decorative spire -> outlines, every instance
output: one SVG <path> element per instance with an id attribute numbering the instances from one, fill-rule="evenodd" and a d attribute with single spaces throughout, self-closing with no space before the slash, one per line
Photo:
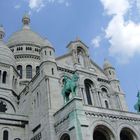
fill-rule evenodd
<path id="1" fill-rule="evenodd" d="M 4 26 L 0 25 L 0 40 L 4 40 L 3 39 L 5 35 L 5 32 L 3 27 Z"/>
<path id="2" fill-rule="evenodd" d="M 25 13 L 22 19 L 23 27 L 23 28 L 28 29 L 29 29 L 30 17 L 28 13 Z"/>
<path id="3" fill-rule="evenodd" d="M 103 65 L 104 69 L 111 67 L 112 67 L 112 65 L 106 57 L 104 60 L 104 67 Z"/>

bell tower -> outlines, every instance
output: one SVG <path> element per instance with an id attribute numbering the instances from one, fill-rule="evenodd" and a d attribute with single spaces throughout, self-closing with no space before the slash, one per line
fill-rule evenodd
<path id="1" fill-rule="evenodd" d="M 72 55 L 73 59 L 73 63 L 75 67 L 82 68 L 86 68 L 90 67 L 90 63 L 88 51 L 88 47 L 78 38 L 74 41 L 71 41 L 67 46 L 67 47 L 69 50 L 69 51 Z"/>
<path id="2" fill-rule="evenodd" d="M 127 111 L 128 110 L 127 105 L 125 100 L 125 96 L 123 91 L 120 85 L 120 82 L 117 77 L 115 68 L 114 68 L 110 62 L 106 59 L 104 61 L 103 69 L 105 73 L 105 74 L 108 78 L 112 87 L 113 90 L 114 100 L 117 100 L 118 102 L 118 106 L 117 104 L 118 108 L 117 106 L 118 109 Z"/>

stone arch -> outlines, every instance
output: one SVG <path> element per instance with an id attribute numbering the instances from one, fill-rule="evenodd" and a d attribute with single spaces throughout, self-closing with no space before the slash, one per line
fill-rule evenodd
<path id="1" fill-rule="evenodd" d="M 97 84 L 96 86 L 97 81 L 93 78 L 89 76 L 85 76 L 80 78 L 79 83 L 80 85 L 84 85 L 84 81 L 87 79 L 91 80 L 94 84 L 94 87 L 97 88 Z"/>
<path id="2" fill-rule="evenodd" d="M 99 89 L 104 88 L 110 93 L 112 91 L 112 87 L 108 86 L 110 85 L 106 83 L 99 83 L 98 86 Z"/>
<path id="3" fill-rule="evenodd" d="M 60 140 L 70 140 L 70 135 L 67 133 L 66 133 L 62 134 L 62 136 L 60 138 Z"/>
<path id="4" fill-rule="evenodd" d="M 95 130 L 99 130 L 101 128 L 102 130 L 101 133 L 104 129 L 106 133 L 107 134 L 103 134 L 106 136 L 109 135 L 110 139 L 106 139 L 109 140 L 116 140 L 117 136 L 115 128 L 109 123 L 107 121 L 101 120 L 96 120 L 98 121 L 93 121 L 89 128 L 90 132 L 89 130 L 90 138 L 88 139 L 94 140 L 93 137 L 94 132 Z"/>
<path id="5" fill-rule="evenodd" d="M 139 134 L 136 129 L 132 126 L 128 124 L 121 124 L 119 128 L 119 136 L 120 140 L 140 140 L 138 138 L 138 134 Z"/>
<path id="6" fill-rule="evenodd" d="M 114 136 L 112 132 L 107 126 L 100 124 L 101 125 L 97 125 L 94 130 L 93 135 L 93 140 L 113 140 L 114 138 Z"/>
<path id="7" fill-rule="evenodd" d="M 97 101 L 98 103 L 98 98 L 95 102 L 95 100 L 97 96 L 96 94 L 97 94 L 96 90 L 97 88 L 96 79 L 93 78 L 88 76 L 83 76 L 85 77 L 80 77 L 79 80 L 79 89 L 78 90 L 80 91 L 79 94 L 83 100 L 84 103 L 87 104 L 87 102 L 85 90 L 85 86 L 84 81 L 87 79 L 93 82 L 92 90 L 93 100 L 94 105 L 98 104 Z"/>
<path id="8" fill-rule="evenodd" d="M 80 45 L 77 45 L 77 54 L 80 52 L 82 52 L 83 55 L 86 55 L 86 51 L 84 47 Z"/>
<path id="9" fill-rule="evenodd" d="M 110 91 L 108 86 L 106 85 L 100 85 L 100 90 L 103 90 L 101 89 L 106 90 L 107 93 L 111 92 Z"/>
<path id="10" fill-rule="evenodd" d="M 13 110 L 14 114 L 16 112 L 16 108 L 15 107 L 10 100 L 6 99 L 7 98 L 0 97 L 0 101 L 4 101 L 8 107 L 10 105 Z M 8 108 L 7 109 L 8 111 Z"/>

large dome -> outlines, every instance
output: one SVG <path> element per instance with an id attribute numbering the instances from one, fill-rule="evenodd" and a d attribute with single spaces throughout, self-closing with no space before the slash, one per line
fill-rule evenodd
<path id="1" fill-rule="evenodd" d="M 0 63 L 2 63 L 10 65 L 15 66 L 15 59 L 13 54 L 9 48 L 8 49 L 8 45 L 7 47 L 3 42 L 4 41 L 0 41 Z"/>
<path id="2" fill-rule="evenodd" d="M 22 29 L 22 30 L 13 34 L 9 39 L 7 43 L 8 46 L 17 45 L 18 44 L 22 44 L 26 43 L 33 44 L 37 45 L 42 46 L 44 41 L 39 35 L 29 29 Z"/>
<path id="3" fill-rule="evenodd" d="M 9 39 L 7 43 L 7 44 L 9 47 L 14 45 L 23 44 L 32 44 L 42 46 L 44 45 L 44 39 L 41 37 L 36 33 L 31 30 L 29 26 L 30 20 L 29 16 L 28 15 L 24 15 L 22 19 L 23 25 L 23 26 L 22 30 L 14 33 L 13 34 Z M 49 40 L 48 43 L 49 45 Z"/>

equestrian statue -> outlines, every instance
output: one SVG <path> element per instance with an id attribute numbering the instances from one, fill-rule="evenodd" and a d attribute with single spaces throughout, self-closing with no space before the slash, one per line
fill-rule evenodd
<path id="1" fill-rule="evenodd" d="M 134 107 L 135 109 L 135 111 L 136 109 L 139 114 L 140 112 L 140 91 L 138 91 L 137 98 L 138 96 L 138 100 Z"/>
<path id="2" fill-rule="evenodd" d="M 71 92 L 72 96 L 72 97 L 76 96 L 77 80 L 78 82 L 79 77 L 77 73 L 74 73 L 71 79 L 66 75 L 64 75 L 63 83 L 62 96 L 63 94 L 64 103 L 66 103 L 70 100 L 69 97 Z"/>

